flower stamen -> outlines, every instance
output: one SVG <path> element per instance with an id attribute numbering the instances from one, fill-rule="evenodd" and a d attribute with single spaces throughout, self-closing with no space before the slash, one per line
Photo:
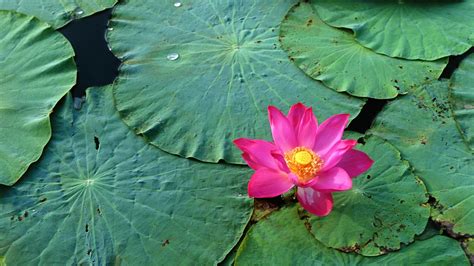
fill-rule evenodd
<path id="1" fill-rule="evenodd" d="M 297 147 L 292 150 L 285 153 L 285 160 L 290 171 L 295 174 L 300 182 L 306 183 L 315 177 L 322 167 L 324 162 L 319 156 L 310 149 L 303 147 Z"/>

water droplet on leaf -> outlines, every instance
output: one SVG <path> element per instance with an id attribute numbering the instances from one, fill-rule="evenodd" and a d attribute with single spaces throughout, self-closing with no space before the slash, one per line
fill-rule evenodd
<path id="1" fill-rule="evenodd" d="M 177 60 L 179 58 L 179 54 L 177 53 L 170 53 L 172 54 L 168 54 L 167 57 L 168 60 L 173 61 Z"/>
<path id="2" fill-rule="evenodd" d="M 77 7 L 79 8 L 76 8 L 74 12 L 75 12 L 76 15 L 80 15 L 84 14 L 84 12 L 81 8 Z"/>

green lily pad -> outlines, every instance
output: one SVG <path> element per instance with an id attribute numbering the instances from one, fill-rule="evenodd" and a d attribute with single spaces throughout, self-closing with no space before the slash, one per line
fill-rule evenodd
<path id="1" fill-rule="evenodd" d="M 222 260 L 238 241 L 251 215 L 252 201 L 244 195 L 250 170 L 245 167 L 202 163 L 170 155 L 145 143 L 143 139 L 133 134 L 121 120 L 113 105 L 112 91 L 111 87 L 89 90 L 82 110 L 74 110 L 70 96 L 65 105 L 53 115 L 54 134 L 41 160 L 13 187 L 0 187 L 0 256 L 4 256 L 7 264 L 24 265 L 54 265 L 58 264 L 87 265 L 108 265 L 120 263 L 127 265 L 154 265 L 162 263 L 210 265 Z"/>
<path id="2" fill-rule="evenodd" d="M 279 46 L 278 35 L 279 24 L 291 6 L 298 1 L 266 0 L 249 3 L 231 0 L 221 1 L 185 1 L 177 8 L 174 1 L 123 1 L 114 11 L 110 25 L 114 30 L 108 32 L 108 40 L 115 55 L 122 59 L 123 63 L 114 91 L 116 106 L 126 124 L 152 144 L 170 153 L 214 163 L 222 159 L 227 162 L 243 164 L 239 151 L 231 141 L 240 137 L 271 139 L 267 116 L 267 105 L 274 105 L 286 111 L 294 103 L 301 102 L 314 107 L 319 119 L 323 120 L 336 113 L 349 113 L 353 116 L 357 115 L 364 101 L 334 92 L 301 72 L 288 58 L 286 54 Z M 159 15 L 149 10 L 161 10 Z"/>
<path id="3" fill-rule="evenodd" d="M 425 187 L 421 181 L 412 173 L 407 162 L 402 160 L 398 151 L 390 144 L 377 137 L 369 137 L 364 145 L 357 148 L 376 160 L 370 170 L 354 180 L 353 189 L 348 191 L 334 194 L 334 208 L 330 215 L 323 217 L 312 216 L 309 220 L 312 227 L 311 231 L 318 240 L 329 247 L 347 251 L 354 251 L 366 256 L 377 256 L 392 250 L 397 250 L 401 248 L 401 243 L 406 244 L 413 242 L 415 235 L 423 232 L 430 216 L 430 209 Z"/>
<path id="4" fill-rule="evenodd" d="M 56 32 L 47 24 L 32 17 L 10 11 L 0 11 L 0 64 L 0 184 L 7 185 L 12 185 L 18 180 L 31 164 L 38 159 L 51 136 L 51 130 L 49 116 L 57 102 L 74 86 L 76 77 L 76 69 L 73 58 L 74 52 L 70 44 L 60 33 Z"/>
<path id="5" fill-rule="evenodd" d="M 472 54 L 464 59 L 453 75 L 452 79 L 450 96 L 452 101 L 454 116 L 464 136 L 466 141 L 472 150 L 474 150 L 474 54 Z"/>
<path id="6" fill-rule="evenodd" d="M 470 238 L 464 241 L 466 242 L 463 243 L 465 251 L 471 263 L 471 265 L 474 264 L 474 238 Z"/>
<path id="7" fill-rule="evenodd" d="M 443 236 L 435 236 L 426 240 L 416 242 L 396 252 L 376 257 L 366 257 L 354 254 L 349 254 L 326 247 L 315 239 L 307 229 L 304 220 L 300 219 L 296 207 L 290 207 L 274 213 L 269 218 L 258 223 L 251 228 L 239 248 L 236 259 L 236 265 L 353 265 L 415 265 L 419 264 L 426 265 L 470 265 L 462 249 L 457 241 Z"/>
<path id="8" fill-rule="evenodd" d="M 413 166 L 415 174 L 423 180 L 429 193 L 436 201 L 432 214 L 433 219 L 452 227 L 453 232 L 457 234 L 474 234 L 474 213 L 472 209 L 474 205 L 474 196 L 472 192 L 474 187 L 474 154 L 465 141 L 452 114 L 451 106 L 448 97 L 448 81 L 434 83 L 428 86 L 414 89 L 412 93 L 388 104 L 378 116 L 370 132 L 387 140 L 399 150 L 403 159 L 407 160 Z"/>
<path id="9" fill-rule="evenodd" d="M 452 55 L 462 54 L 474 45 L 474 0 L 454 1 L 447 0 L 433 1 L 405 0 L 320 0 L 314 5 L 323 21 L 333 26 L 347 28 L 354 31 L 358 42 L 365 46 L 379 53 L 394 57 L 413 59 L 433 60 Z"/>
<path id="10" fill-rule="evenodd" d="M 315 10 L 316 3 L 311 4 L 307 2 L 296 5 L 288 14 L 282 24 L 280 31 L 280 39 L 283 48 L 298 67 L 311 77 L 322 82 L 329 87 L 340 92 L 347 92 L 352 95 L 362 97 L 368 97 L 382 99 L 394 98 L 399 94 L 405 94 L 409 88 L 417 86 L 431 80 L 436 80 L 442 72 L 447 63 L 445 59 L 432 62 L 403 60 L 382 55 L 364 47 L 357 42 L 351 33 L 329 26 L 320 20 Z"/>
<path id="11" fill-rule="evenodd" d="M 118 0 L 40 0 L 0 0 L 0 9 L 5 10 L 12 10 L 34 16 L 48 23 L 55 28 L 60 28 L 72 20 L 88 16 L 114 6 Z"/>

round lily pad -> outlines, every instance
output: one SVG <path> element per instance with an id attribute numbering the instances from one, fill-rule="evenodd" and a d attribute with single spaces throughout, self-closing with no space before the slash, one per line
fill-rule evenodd
<path id="1" fill-rule="evenodd" d="M 55 28 L 60 28 L 72 20 L 88 16 L 114 6 L 118 0 L 40 0 L 42 1 L 34 0 L 0 0 L 0 9 L 5 10 L 12 10 L 34 16 L 48 23 Z"/>
<path id="2" fill-rule="evenodd" d="M 319 0 L 315 6 L 322 20 L 333 26 L 347 28 L 353 30 L 359 43 L 379 53 L 395 57 L 410 59 L 416 59 L 433 60 L 452 55 L 462 54 L 474 45 L 474 0 L 454 1 L 445 0 L 439 1 L 397 0 L 375 0 L 371 1 L 361 0 Z"/>
<path id="3" fill-rule="evenodd" d="M 0 11 L 0 143 L 0 184 L 7 185 L 12 185 L 18 180 L 31 164 L 38 159 L 51 136 L 51 132 L 49 116 L 57 102 L 70 90 L 75 83 L 76 77 L 76 69 L 73 58 L 75 53 L 68 41 L 59 33 L 55 31 L 47 24 L 36 19 L 36 18 L 11 11 Z"/>
<path id="4" fill-rule="evenodd" d="M 419 61 L 413 61 L 389 57 L 375 52 L 360 45 L 355 39 L 352 33 L 329 26 L 321 21 L 314 8 L 318 4 L 305 2 L 297 5 L 289 11 L 282 24 L 280 31 L 280 39 L 283 48 L 288 54 L 291 60 L 308 75 L 335 90 L 341 92 L 345 91 L 354 96 L 384 99 L 393 98 L 400 94 L 406 93 L 408 89 L 432 80 L 436 80 L 442 72 L 447 63 L 445 59 L 433 62 Z"/>
<path id="5" fill-rule="evenodd" d="M 457 234 L 474 235 L 474 214 L 473 210 L 474 202 L 473 190 L 474 184 L 474 155 L 471 148 L 467 144 L 453 116 L 448 96 L 448 81 L 440 81 L 427 86 L 414 89 L 410 94 L 388 104 L 377 117 L 373 127 L 370 132 L 387 140 L 399 150 L 403 159 L 407 160 L 414 169 L 414 173 L 423 180 L 429 193 L 433 198 L 434 208 L 432 212 L 433 219 L 442 223 L 448 227 L 452 227 L 452 231 Z"/>
<path id="6" fill-rule="evenodd" d="M 55 265 L 60 264 L 83 265 L 155 265 L 165 262 L 172 265 L 183 264 L 211 265 L 221 261 L 238 241 L 251 215 L 253 202 L 244 195 L 250 170 L 245 167 L 220 164 L 208 164 L 185 159 L 165 153 L 145 143 L 143 139 L 133 134 L 121 120 L 114 107 L 111 88 L 89 89 L 86 100 L 81 110 L 74 110 L 71 97 L 67 98 L 65 105 L 53 115 L 54 134 L 43 156 L 14 187 L 0 187 L 0 256 L 4 256 L 7 265 Z"/>
<path id="7" fill-rule="evenodd" d="M 450 94 L 453 107 L 454 116 L 459 125 L 460 128 L 466 141 L 472 150 L 474 150 L 474 54 L 472 54 L 464 59 L 453 75 L 452 80 Z"/>
<path id="8" fill-rule="evenodd" d="M 353 251 L 366 256 L 377 256 L 392 250 L 397 250 L 401 248 L 401 244 L 408 244 L 414 240 L 415 235 L 423 232 L 430 216 L 430 207 L 427 203 L 428 199 L 424 185 L 411 171 L 407 162 L 401 159 L 398 151 L 390 144 L 377 137 L 369 137 L 365 144 L 357 148 L 363 151 L 375 160 L 374 165 L 365 173 L 354 180 L 352 190 L 334 194 L 334 208 L 331 214 L 325 217 L 312 216 L 309 220 L 312 226 L 311 231 L 318 240 L 329 247 L 347 251 Z"/>
<path id="9" fill-rule="evenodd" d="M 263 220 L 252 227 L 240 246 L 235 261 L 237 265 L 254 265 L 259 262 L 270 265 L 419 265 L 470 265 L 462 249 L 457 241 L 444 236 L 435 236 L 422 241 L 417 241 L 396 252 L 376 257 L 366 257 L 354 254 L 349 254 L 326 247 L 314 238 L 309 232 L 305 220 L 300 218 L 296 207 L 289 207 L 273 213 L 268 219 Z"/>
<path id="10" fill-rule="evenodd" d="M 323 120 L 336 113 L 349 113 L 354 116 L 359 112 L 364 101 L 334 92 L 307 76 L 294 65 L 280 47 L 278 39 L 279 24 L 289 9 L 296 1 L 269 0 L 248 2 L 235 0 L 186 1 L 174 6 L 175 1 L 150 1 L 138 0 L 121 2 L 114 11 L 108 36 L 112 51 L 124 62 L 114 89 L 115 102 L 123 120 L 138 134 L 142 135 L 152 144 L 170 153 L 214 163 L 222 159 L 227 162 L 243 164 L 239 150 L 234 147 L 232 140 L 241 137 L 257 139 L 270 139 L 267 112 L 267 105 L 273 105 L 286 110 L 294 103 L 301 102 L 313 107 L 319 119 Z"/>

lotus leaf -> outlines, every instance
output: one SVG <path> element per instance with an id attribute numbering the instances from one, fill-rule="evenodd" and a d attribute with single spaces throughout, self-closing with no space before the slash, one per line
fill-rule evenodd
<path id="1" fill-rule="evenodd" d="M 466 141 L 472 150 L 474 150 L 474 54 L 472 54 L 463 60 L 458 68 L 453 75 L 451 86 L 451 97 L 454 116 Z"/>
<path id="2" fill-rule="evenodd" d="M 457 234 L 474 234 L 474 194 L 472 193 L 474 185 L 474 155 L 472 150 L 467 144 L 454 118 L 448 94 L 449 90 L 447 81 L 439 81 L 424 87 L 415 88 L 410 94 L 388 104 L 376 119 L 373 127 L 370 132 L 385 139 L 399 150 L 402 158 L 408 161 L 413 167 L 414 173 L 423 180 L 429 193 L 433 198 L 434 208 L 432 214 L 433 219 L 443 223 L 447 226 L 452 227 L 453 232 Z"/>
<path id="3" fill-rule="evenodd" d="M 452 55 L 462 54 L 474 45 L 474 0 L 453 1 L 449 0 L 319 0 L 314 4 L 322 20 L 331 25 L 337 27 L 347 28 L 353 30 L 357 41 L 363 45 L 379 53 L 395 57 L 410 59 L 416 59 L 433 60 Z"/>
<path id="4" fill-rule="evenodd" d="M 408 244 L 414 240 L 414 236 L 423 232 L 430 215 L 430 208 L 427 202 L 426 189 L 422 182 L 412 173 L 407 162 L 401 159 L 398 151 L 390 144 L 377 137 L 369 137 L 364 144 L 356 148 L 367 153 L 370 157 L 375 159 L 375 163 L 369 171 L 354 179 L 353 189 L 348 191 L 334 194 L 334 210 L 329 216 L 321 217 L 311 216 L 310 220 L 313 236 L 327 246 L 348 251 L 354 251 L 367 256 L 375 256 L 385 253 L 389 250 L 396 250 L 401 248 L 401 243 Z"/>
<path id="5" fill-rule="evenodd" d="M 243 163 L 239 152 L 231 142 L 237 138 L 270 139 L 266 107 L 271 104 L 287 111 L 290 105 L 300 102 L 313 106 L 319 119 L 325 119 L 336 113 L 349 113 L 356 116 L 365 101 L 334 92 L 304 74 L 290 61 L 278 43 L 278 31 L 281 20 L 296 0 L 266 0 L 186 1 L 176 7 L 173 1 L 137 1 L 121 1 L 114 12 L 109 26 L 114 29 L 107 34 L 112 50 L 123 62 L 114 91 L 115 102 L 123 120 L 138 134 L 143 136 L 152 144 L 170 153 L 210 162 L 222 160 L 232 163 Z M 160 10 L 158 16 L 154 10 Z"/>
<path id="6" fill-rule="evenodd" d="M 269 218 L 258 223 L 252 227 L 240 246 L 235 261 L 236 265 L 356 265 L 415 265 L 419 264 L 428 265 L 470 265 L 462 249 L 457 241 L 444 236 L 435 236 L 426 240 L 416 242 L 396 252 L 376 257 L 366 257 L 354 254 L 349 254 L 326 247 L 316 240 L 308 230 L 306 221 L 300 218 L 296 207 L 289 207 L 273 213 Z"/>
<path id="7" fill-rule="evenodd" d="M 88 16 L 114 6 L 118 0 L 40 0 L 0 0 L 0 9 L 5 10 L 12 10 L 34 16 L 48 23 L 55 28 L 60 28 L 72 20 Z"/>
<path id="8" fill-rule="evenodd" d="M 352 33 L 329 26 L 321 21 L 314 8 L 317 3 L 301 3 L 295 6 L 288 14 L 282 24 L 280 34 L 280 40 L 284 49 L 297 66 L 314 79 L 319 80 L 329 87 L 340 92 L 345 91 L 354 96 L 375 98 L 382 99 L 393 98 L 400 94 L 405 94 L 409 88 L 418 86 L 439 77 L 448 61 L 444 59 L 431 62 L 406 60 L 382 55 L 364 47 L 356 41 Z"/>
<path id="9" fill-rule="evenodd" d="M 7 185 L 12 185 L 20 178 L 30 165 L 40 157 L 45 146 L 51 137 L 50 114 L 57 103 L 73 86 L 76 80 L 76 67 L 73 59 L 74 51 L 66 39 L 47 24 L 33 17 L 10 11 L 0 11 L 0 64 L 0 184 Z"/>
<path id="10" fill-rule="evenodd" d="M 189 264 L 208 265 L 220 262 L 238 241 L 251 215 L 251 200 L 244 196 L 247 177 L 251 172 L 245 167 L 202 163 L 173 156 L 151 146 L 130 131 L 120 118 L 113 105 L 112 88 L 89 89 L 85 103 L 81 110 L 74 110 L 71 96 L 53 116 L 54 133 L 42 159 L 13 187 L 0 187 L 0 256 L 4 256 L 7 264 L 24 265 L 98 265 L 121 264 L 145 265 L 168 264 Z"/>

